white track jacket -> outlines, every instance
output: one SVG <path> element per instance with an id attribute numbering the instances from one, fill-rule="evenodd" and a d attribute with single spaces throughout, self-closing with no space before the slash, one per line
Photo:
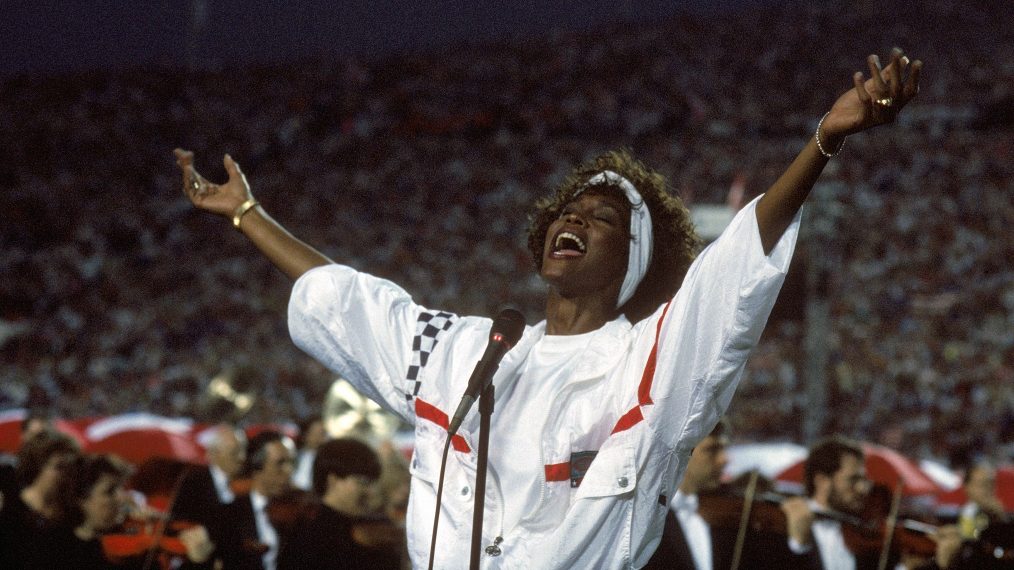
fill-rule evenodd
<path id="1" fill-rule="evenodd" d="M 523 337 L 504 358 L 494 379 L 496 396 L 484 517 L 482 567 L 525 570 L 638 568 L 648 561 L 659 541 L 668 504 L 683 475 L 690 452 L 726 411 L 750 353 L 760 336 L 788 268 L 798 234 L 799 214 L 770 255 L 763 254 L 755 213 L 756 200 L 740 211 L 723 234 L 696 258 L 676 296 L 649 317 L 633 325 L 622 317 L 587 335 L 579 355 L 547 371 L 529 364 L 545 336 L 545 321 L 526 327 Z M 400 286 L 338 264 L 310 270 L 295 283 L 289 306 L 289 327 L 293 342 L 376 401 L 414 425 L 416 438 L 410 467 L 412 478 L 406 536 L 414 567 L 427 567 L 441 455 L 449 416 L 457 406 L 472 371 L 487 344 L 491 320 L 431 310 L 416 304 Z M 479 413 L 475 405 L 452 441 L 439 520 L 435 567 L 443 570 L 469 567 Z"/>

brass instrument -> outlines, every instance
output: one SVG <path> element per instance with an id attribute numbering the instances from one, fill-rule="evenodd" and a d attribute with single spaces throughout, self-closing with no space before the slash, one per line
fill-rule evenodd
<path id="1" fill-rule="evenodd" d="M 252 391 L 244 392 L 237 390 L 234 385 L 236 375 L 233 371 L 227 370 L 220 373 L 209 382 L 205 389 L 203 405 L 208 415 L 217 419 L 223 419 L 234 423 L 238 421 L 250 411 L 256 401 L 256 396 Z"/>
<path id="2" fill-rule="evenodd" d="M 398 429 L 401 423 L 400 419 L 357 391 L 346 379 L 338 378 L 332 384 L 325 399 L 322 415 L 325 429 L 331 437 L 354 437 L 362 440 L 375 448 L 392 437 Z"/>

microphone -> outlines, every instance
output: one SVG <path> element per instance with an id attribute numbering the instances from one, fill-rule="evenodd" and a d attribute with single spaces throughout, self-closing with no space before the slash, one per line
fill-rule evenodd
<path id="1" fill-rule="evenodd" d="M 524 316 L 517 310 L 510 308 L 502 309 L 493 322 L 489 336 L 489 342 L 484 353 L 476 365 L 470 378 L 465 392 L 449 424 L 447 437 L 454 436 L 463 421 L 465 416 L 481 393 L 489 386 L 502 358 L 522 336 L 525 326 Z"/>

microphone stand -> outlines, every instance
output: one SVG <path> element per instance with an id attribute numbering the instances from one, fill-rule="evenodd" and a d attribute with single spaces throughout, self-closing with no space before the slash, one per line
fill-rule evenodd
<path id="1" fill-rule="evenodd" d="M 488 461 L 488 452 L 491 417 L 494 407 L 494 397 L 495 387 L 491 382 L 480 395 L 478 403 L 480 416 L 479 441 L 477 455 L 477 460 L 471 545 L 470 570 L 479 570 L 479 558 L 481 550 L 483 520 Z"/>

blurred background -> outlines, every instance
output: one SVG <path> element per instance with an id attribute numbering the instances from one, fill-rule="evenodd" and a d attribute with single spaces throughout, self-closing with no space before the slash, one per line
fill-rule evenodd
<path id="1" fill-rule="evenodd" d="M 232 413 L 241 424 L 292 424 L 321 411 L 335 377 L 292 346 L 284 323 L 289 283 L 223 220 L 196 212 L 183 197 L 171 149 L 179 146 L 196 150 L 199 170 L 214 181 L 225 178 L 220 158 L 227 151 L 240 162 L 264 208 L 295 233 L 341 262 L 396 281 L 428 307 L 487 316 L 509 302 L 535 320 L 544 298 L 524 241 L 528 207 L 559 183 L 572 166 L 604 150 L 625 146 L 663 174 L 694 211 L 702 234 L 711 240 L 738 207 L 765 189 L 793 158 L 870 52 L 886 56 L 896 44 L 925 62 L 921 94 L 892 126 L 849 138 L 842 154 L 830 163 L 806 207 L 801 239 L 789 278 L 730 411 L 736 441 L 804 446 L 823 435 L 840 432 L 952 471 L 979 457 L 1008 463 L 1014 453 L 1014 202 L 1014 31 L 1007 4 L 999 1 L 853 2 L 511 2 L 365 1 L 285 3 L 199 0 L 189 1 L 3 3 L 0 30 L 0 409 L 13 419 L 38 408 L 71 422 L 141 414 L 205 424 Z"/>

